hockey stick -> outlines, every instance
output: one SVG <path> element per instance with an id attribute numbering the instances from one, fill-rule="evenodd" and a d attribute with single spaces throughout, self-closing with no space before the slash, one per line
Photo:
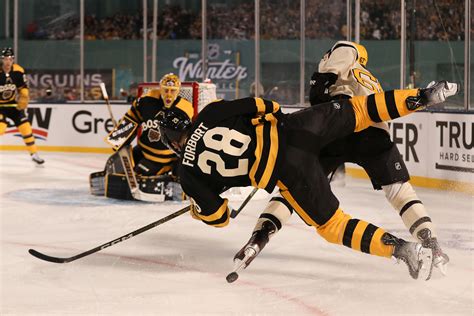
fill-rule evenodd
<path id="1" fill-rule="evenodd" d="M 99 83 L 102 94 L 102 95 L 106 103 L 109 113 L 111 119 L 113 123 L 114 127 L 117 127 L 117 122 L 114 118 L 109 100 L 108 94 L 104 83 L 103 82 Z"/>
<path id="2" fill-rule="evenodd" d="M 153 228 L 169 221 L 189 211 L 191 207 L 190 205 L 156 221 L 134 231 L 108 242 L 89 250 L 73 256 L 69 257 L 56 257 L 47 255 L 37 251 L 33 249 L 29 249 L 29 253 L 35 257 L 42 260 L 55 263 L 68 263 L 92 254 L 138 235 Z"/>
<path id="3" fill-rule="evenodd" d="M 256 193 L 258 190 L 258 188 L 254 188 L 251 192 L 243 202 L 240 207 L 236 210 L 232 210 L 230 217 L 233 218 L 234 218 L 239 214 L 252 198 Z"/>
<path id="4" fill-rule="evenodd" d="M 126 146 L 118 151 L 122 166 L 124 170 L 131 194 L 137 200 L 149 202 L 163 202 L 165 199 L 164 195 L 148 193 L 141 191 L 138 185 L 135 173 L 132 167 L 132 162 L 129 151 L 129 146 Z M 115 127 L 117 127 L 117 122 L 114 118 L 109 100 L 108 94 L 104 83 L 102 81 L 100 84 L 100 88 L 108 109 L 110 117 Z"/>

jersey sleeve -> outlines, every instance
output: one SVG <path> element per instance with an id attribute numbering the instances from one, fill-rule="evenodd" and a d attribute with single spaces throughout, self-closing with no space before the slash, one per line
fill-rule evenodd
<path id="1" fill-rule="evenodd" d="M 183 168 L 180 168 L 180 174 L 181 184 L 184 192 L 193 199 L 195 203 L 194 206 L 196 209 L 195 215 L 206 224 L 216 227 L 223 227 L 228 225 L 230 212 L 227 199 L 223 199 L 219 194 L 222 188 L 213 188 L 189 171 Z"/>
<path id="2" fill-rule="evenodd" d="M 18 90 L 27 89 L 28 89 L 28 81 L 25 72 L 24 68 L 18 65 L 19 64 L 14 64 L 13 67 L 13 71 L 15 74 L 15 83 L 17 87 Z"/>
<path id="3" fill-rule="evenodd" d="M 180 99 L 178 103 L 177 102 L 176 107 L 185 112 L 190 119 L 193 119 L 195 113 L 193 105 L 189 101 L 185 99 L 180 97 Z"/>
<path id="4" fill-rule="evenodd" d="M 137 123 L 139 123 L 143 120 L 142 116 L 140 112 L 140 108 L 150 101 L 149 98 L 145 97 L 146 98 L 140 98 L 133 101 L 132 105 L 129 109 L 125 114 L 125 117 L 128 117 L 128 119 Z"/>

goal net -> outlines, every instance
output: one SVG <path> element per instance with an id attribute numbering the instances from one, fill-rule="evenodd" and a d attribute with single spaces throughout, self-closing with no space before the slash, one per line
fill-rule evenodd
<path id="1" fill-rule="evenodd" d="M 217 100 L 216 93 L 216 85 L 212 83 L 186 82 L 182 82 L 179 95 L 192 103 L 194 107 L 196 113 L 200 112 L 206 105 L 213 101 Z M 160 89 L 160 84 L 156 82 L 153 83 L 145 83 L 139 84 L 138 91 L 138 97 L 150 90 Z"/>

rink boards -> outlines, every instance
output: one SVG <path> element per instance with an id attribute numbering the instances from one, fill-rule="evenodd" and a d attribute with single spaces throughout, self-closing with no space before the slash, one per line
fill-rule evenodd
<path id="1" fill-rule="evenodd" d="M 463 113 L 437 113 L 421 112 L 410 116 L 398 119 L 390 123 L 390 131 L 392 140 L 396 143 L 407 165 L 412 177 L 412 182 L 416 185 L 474 193 L 474 115 Z M 105 104 L 31 104 L 27 111 L 39 149 L 43 151 L 76 152 L 106 153 L 112 152 L 109 146 L 105 143 L 104 139 L 113 126 Z M 20 134 L 14 126 L 9 126 L 4 136 L 0 138 L 0 150 L 24 150 Z M 117 104 L 112 107 L 115 118 L 120 118 L 129 108 L 128 104 Z M 367 177 L 362 169 L 354 165 L 348 165 L 348 173 L 357 177 Z"/>

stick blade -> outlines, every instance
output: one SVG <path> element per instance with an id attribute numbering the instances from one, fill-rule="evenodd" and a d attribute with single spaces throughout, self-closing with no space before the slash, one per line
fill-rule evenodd
<path id="1" fill-rule="evenodd" d="M 54 257 L 47 255 L 44 254 L 33 249 L 29 249 L 28 252 L 33 256 L 41 260 L 48 261 L 46 262 L 61 263 L 65 263 L 69 262 L 68 258 L 64 258 Z"/>
<path id="2" fill-rule="evenodd" d="M 106 88 L 104 82 L 100 82 L 100 84 L 99 85 L 104 99 L 108 100 L 108 96 Z"/>

